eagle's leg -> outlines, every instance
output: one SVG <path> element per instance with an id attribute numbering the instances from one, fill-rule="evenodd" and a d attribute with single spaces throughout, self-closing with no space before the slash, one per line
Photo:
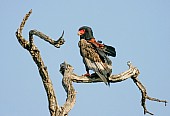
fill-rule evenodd
<path id="1" fill-rule="evenodd" d="M 82 75 L 85 76 L 87 76 L 88 77 L 92 75 L 89 73 L 89 69 L 86 68 L 86 74 Z"/>

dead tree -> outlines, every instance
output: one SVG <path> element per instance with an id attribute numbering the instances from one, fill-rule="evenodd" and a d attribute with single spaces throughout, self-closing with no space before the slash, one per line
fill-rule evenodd
<path id="1" fill-rule="evenodd" d="M 64 38 L 63 40 L 64 30 L 61 37 L 56 41 L 52 39 L 48 36 L 36 30 L 31 30 L 29 33 L 29 40 L 27 41 L 22 35 L 22 31 L 26 22 L 28 18 L 32 12 L 32 10 L 30 10 L 25 16 L 19 27 L 16 32 L 16 36 L 20 44 L 24 49 L 28 50 L 37 66 L 40 75 L 48 98 L 49 105 L 49 109 L 51 116 L 67 116 L 69 112 L 73 107 L 76 101 L 76 92 L 72 84 L 72 82 L 79 83 L 91 83 L 102 82 L 102 81 L 95 73 L 90 76 L 92 77 L 79 76 L 73 73 L 73 67 L 65 62 L 60 65 L 60 71 L 63 76 L 62 83 L 63 86 L 67 94 L 66 102 L 65 102 L 63 106 L 59 106 L 53 87 L 52 82 L 50 79 L 47 68 L 44 63 L 41 57 L 39 49 L 38 49 L 34 43 L 33 35 L 35 35 L 39 37 L 57 48 L 58 48 L 65 43 Z M 153 113 L 149 112 L 146 107 L 145 103 L 147 99 L 152 101 L 163 102 L 166 106 L 167 101 L 165 100 L 161 100 L 154 98 L 148 96 L 147 93 L 146 89 L 140 81 L 139 82 L 138 76 L 140 73 L 137 67 L 134 67 L 131 63 L 131 62 L 126 63 L 129 67 L 130 68 L 126 71 L 116 75 L 111 75 L 108 80 L 112 83 L 120 82 L 125 80 L 129 78 L 131 78 L 141 92 L 142 97 L 141 102 L 141 104 L 144 110 L 144 114 L 148 113 L 149 114 L 153 115 Z"/>

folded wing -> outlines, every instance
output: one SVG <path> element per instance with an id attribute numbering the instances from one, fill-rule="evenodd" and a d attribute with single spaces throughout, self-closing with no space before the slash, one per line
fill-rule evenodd
<path id="1" fill-rule="evenodd" d="M 84 39 L 82 39 L 79 41 L 80 53 L 83 58 L 83 61 L 86 67 L 86 69 L 92 70 L 101 78 L 103 82 L 107 85 L 109 84 L 108 77 L 111 75 L 112 71 L 112 63 L 111 61 L 107 56 L 103 49 L 97 48 L 90 43 L 89 43 Z"/>

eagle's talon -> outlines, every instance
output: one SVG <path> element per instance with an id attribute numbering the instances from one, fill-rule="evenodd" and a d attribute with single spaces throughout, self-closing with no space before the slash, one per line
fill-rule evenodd
<path id="1" fill-rule="evenodd" d="M 90 77 L 92 75 L 88 73 L 87 73 L 82 76 Z"/>

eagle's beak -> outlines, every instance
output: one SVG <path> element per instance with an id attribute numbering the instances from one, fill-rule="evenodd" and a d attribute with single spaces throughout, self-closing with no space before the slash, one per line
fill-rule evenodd
<path id="1" fill-rule="evenodd" d="M 81 34 L 79 30 L 77 34 L 79 37 Z"/>
<path id="2" fill-rule="evenodd" d="M 85 32 L 84 28 L 83 30 L 78 31 L 78 33 L 76 33 L 80 36 L 84 34 Z"/>

